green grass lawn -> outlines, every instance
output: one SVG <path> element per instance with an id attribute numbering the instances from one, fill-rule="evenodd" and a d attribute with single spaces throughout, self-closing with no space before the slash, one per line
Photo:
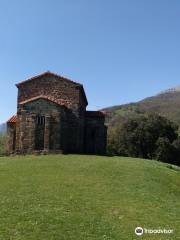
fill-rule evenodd
<path id="1" fill-rule="evenodd" d="M 169 168 L 167 164 L 151 161 L 139 159 L 115 157 L 106 157 L 75 155 L 51 155 L 46 156 L 6 157 L 0 158 L 0 240 L 93 240 L 100 240 L 167 239 L 180 239 L 180 168 L 177 167 Z M 141 237 L 134 235 L 134 229 L 138 226 L 155 229 L 159 228 L 174 229 L 173 235 L 162 235 L 145 234 Z"/>

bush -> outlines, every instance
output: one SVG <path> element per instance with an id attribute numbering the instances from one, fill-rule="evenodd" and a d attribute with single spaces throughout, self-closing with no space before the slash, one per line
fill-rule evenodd
<path id="1" fill-rule="evenodd" d="M 157 148 L 155 154 L 155 159 L 157 159 L 157 160 L 169 163 L 173 163 L 174 154 L 175 150 L 173 146 L 170 142 L 168 138 L 159 138 L 157 141 Z"/>
<path id="2" fill-rule="evenodd" d="M 151 114 L 147 115 L 143 115 L 136 117 L 124 120 L 117 126 L 113 127 L 110 127 L 108 134 L 108 153 L 134 157 L 139 157 L 149 159 L 156 159 L 161 161 L 175 163 L 173 162 L 178 162 L 179 153 L 180 149 L 180 141 L 178 140 L 177 127 L 175 124 L 163 117 L 156 114 Z"/>

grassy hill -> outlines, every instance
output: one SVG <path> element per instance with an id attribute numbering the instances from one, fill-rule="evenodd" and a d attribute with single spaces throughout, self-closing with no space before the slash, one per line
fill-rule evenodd
<path id="1" fill-rule="evenodd" d="M 162 115 L 175 122 L 179 125 L 180 125 L 180 88 L 178 87 L 176 88 L 170 89 L 154 96 L 146 98 L 139 102 L 122 105 L 110 107 L 103 110 L 106 110 L 108 114 L 108 121 L 112 122 L 116 120 L 116 118 L 121 117 L 123 118 L 132 116 L 135 114 L 140 114 L 148 112 L 149 113 L 157 113 Z"/>
<path id="2" fill-rule="evenodd" d="M 0 214 L 0 239 L 7 240 L 77 240 L 124 240 L 139 239 L 134 233 L 135 227 L 140 226 L 147 228 L 169 228 L 174 230 L 174 234 L 169 236 L 163 235 L 144 235 L 143 239 L 177 239 L 180 234 L 179 224 L 180 216 L 180 168 L 159 162 L 146 160 L 120 157 L 106 157 L 75 155 L 52 155 L 46 156 L 6 157 L 0 158 L 0 203 L 1 207 Z"/>

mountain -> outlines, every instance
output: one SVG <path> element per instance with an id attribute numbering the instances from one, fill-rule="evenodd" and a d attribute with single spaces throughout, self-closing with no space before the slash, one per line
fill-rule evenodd
<path id="1" fill-rule="evenodd" d="M 113 123 L 118 118 L 126 118 L 136 114 L 151 113 L 157 113 L 163 116 L 164 116 L 180 125 L 180 86 L 174 88 L 172 88 L 162 92 L 154 96 L 146 98 L 138 102 L 121 105 L 111 107 L 103 109 L 107 114 L 107 122 L 109 123 Z"/>
<path id="2" fill-rule="evenodd" d="M 0 133 L 5 133 L 6 131 L 6 123 L 2 123 L 4 124 L 0 124 Z"/>

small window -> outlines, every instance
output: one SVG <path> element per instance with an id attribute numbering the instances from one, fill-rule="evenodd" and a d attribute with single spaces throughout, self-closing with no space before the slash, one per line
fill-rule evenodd
<path id="1" fill-rule="evenodd" d="M 37 116 L 36 119 L 36 124 L 39 125 L 45 125 L 45 117 L 43 116 Z"/>

